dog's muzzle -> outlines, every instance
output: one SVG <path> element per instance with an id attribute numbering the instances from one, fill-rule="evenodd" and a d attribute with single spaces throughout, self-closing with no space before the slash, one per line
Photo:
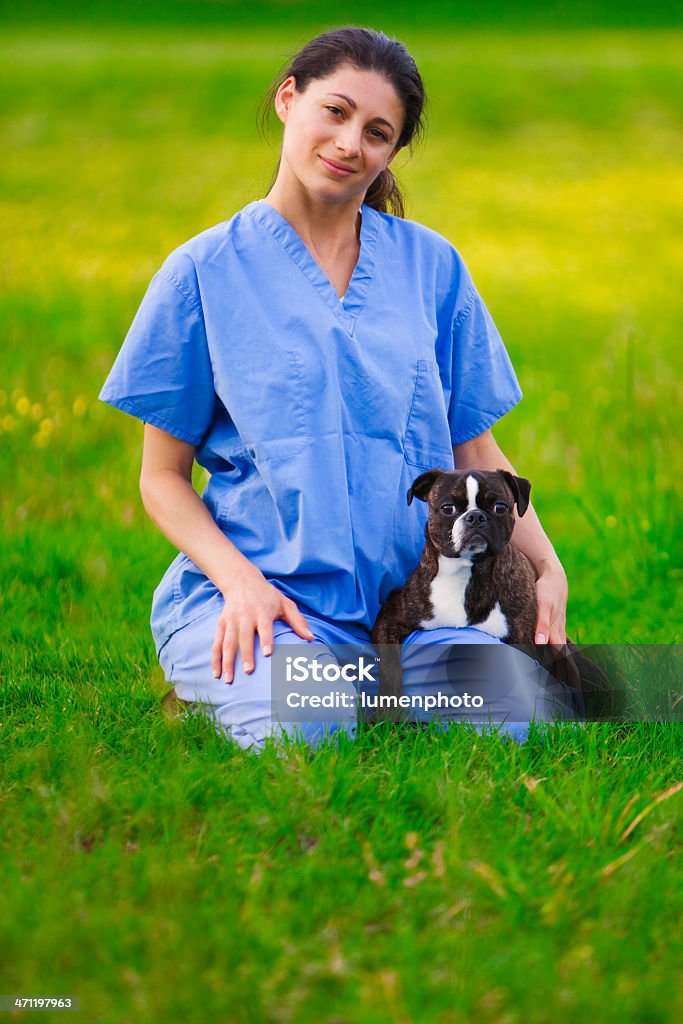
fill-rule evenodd
<path id="1" fill-rule="evenodd" d="M 456 522 L 453 531 L 453 545 L 457 555 L 465 554 L 469 555 L 480 554 L 488 549 L 490 541 L 490 521 L 487 515 L 479 510 L 470 510 L 462 515 Z"/>

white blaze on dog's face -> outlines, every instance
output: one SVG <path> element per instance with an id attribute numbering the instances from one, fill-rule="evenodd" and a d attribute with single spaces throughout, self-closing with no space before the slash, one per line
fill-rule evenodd
<path id="1" fill-rule="evenodd" d="M 466 531 L 466 518 L 469 513 L 478 508 L 477 501 L 477 496 L 479 492 L 479 483 L 474 476 L 468 475 L 465 481 L 467 501 L 467 508 L 455 521 L 452 532 L 452 541 L 456 556 L 460 555 L 463 549 L 463 544 L 466 544 L 466 554 L 471 556 L 486 551 L 488 545 L 484 539 L 466 541 L 465 535 Z"/>

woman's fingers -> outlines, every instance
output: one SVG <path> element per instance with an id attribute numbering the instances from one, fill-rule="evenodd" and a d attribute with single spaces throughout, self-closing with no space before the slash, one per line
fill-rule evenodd
<path id="1" fill-rule="evenodd" d="M 234 676 L 234 663 L 237 651 L 237 644 L 236 631 L 227 627 L 224 637 L 222 648 L 222 670 L 224 682 L 229 684 L 233 682 Z"/>
<path id="2" fill-rule="evenodd" d="M 550 604 L 548 612 L 549 626 L 548 643 L 563 647 L 566 646 L 566 629 L 564 611 L 556 604 Z"/>
<path id="3" fill-rule="evenodd" d="M 259 636 L 260 648 L 261 652 L 264 656 L 268 656 L 272 653 L 273 647 L 273 623 L 271 619 L 265 618 L 261 618 L 258 623 L 257 629 Z"/>
<path id="4" fill-rule="evenodd" d="M 247 674 L 252 674 L 255 667 L 255 630 L 259 633 L 261 644 L 261 650 L 266 653 L 265 647 L 268 646 L 268 654 L 272 649 L 272 621 L 262 620 L 256 625 L 251 618 L 246 618 L 239 623 L 227 628 L 222 647 L 222 666 L 225 682 L 232 683 L 234 679 L 234 666 L 237 653 L 241 658 L 241 668 Z"/>
<path id="5" fill-rule="evenodd" d="M 550 601 L 544 600 L 539 595 L 537 619 L 534 640 L 535 644 L 549 644 L 562 646 L 567 643 L 563 618 L 559 609 Z"/>
<path id="6" fill-rule="evenodd" d="M 544 645 L 550 643 L 550 607 L 547 602 L 543 600 L 542 596 L 539 592 L 537 602 L 538 606 L 537 611 L 537 618 L 534 641 L 538 645 Z"/>
<path id="7" fill-rule="evenodd" d="M 234 681 L 235 659 L 239 653 L 241 660 L 241 666 L 246 675 L 253 673 L 255 666 L 255 634 L 258 633 L 261 653 L 268 657 L 273 651 L 273 620 L 284 619 L 300 637 L 309 640 L 315 639 L 306 620 L 292 600 L 284 597 L 271 587 L 268 600 L 259 602 L 261 607 L 255 602 L 225 608 L 219 619 L 212 649 L 212 669 L 215 679 L 222 675 L 226 684 Z"/>
<path id="8" fill-rule="evenodd" d="M 535 644 L 543 644 L 562 645 L 566 644 L 565 622 L 567 599 L 567 586 L 564 571 L 559 565 L 559 569 L 552 569 L 539 576 L 536 586 L 538 607 L 535 634 Z"/>
<path id="9" fill-rule="evenodd" d="M 574 688 L 581 689 L 580 675 L 567 646 L 564 603 L 539 594 L 538 613 L 535 635 L 535 644 L 545 645 L 546 657 L 543 662 L 556 678 Z"/>
<path id="10" fill-rule="evenodd" d="M 234 661 L 236 650 L 236 629 L 229 619 L 225 619 L 222 614 L 218 621 L 215 639 L 212 648 L 212 667 L 214 678 L 220 678 L 222 673 L 225 683 L 231 683 L 233 679 Z"/>
<path id="11" fill-rule="evenodd" d="M 249 620 L 242 622 L 239 631 L 239 649 L 242 661 L 242 668 L 245 673 L 250 674 L 254 671 L 254 640 L 255 626 L 254 622 Z"/>
<path id="12" fill-rule="evenodd" d="M 223 639 L 225 631 L 225 624 L 221 616 L 218 621 L 215 638 L 212 647 L 212 670 L 214 678 L 220 678 L 222 667 L 222 657 Z"/>
<path id="13" fill-rule="evenodd" d="M 282 618 L 291 625 L 295 633 L 304 639 L 310 640 L 314 640 L 315 638 L 311 631 L 305 618 L 301 613 L 293 601 L 287 599 L 283 604 L 283 611 Z"/>

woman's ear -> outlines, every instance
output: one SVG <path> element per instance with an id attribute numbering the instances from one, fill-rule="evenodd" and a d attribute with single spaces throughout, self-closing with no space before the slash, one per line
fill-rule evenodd
<path id="1" fill-rule="evenodd" d="M 274 104 L 276 113 L 281 122 L 285 124 L 287 119 L 289 108 L 293 99 L 296 88 L 296 81 L 294 76 L 289 76 L 280 86 L 276 92 Z"/>

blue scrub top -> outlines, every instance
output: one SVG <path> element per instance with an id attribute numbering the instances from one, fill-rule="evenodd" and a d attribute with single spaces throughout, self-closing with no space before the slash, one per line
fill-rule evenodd
<path id="1" fill-rule="evenodd" d="M 389 592 L 403 583 L 418 562 L 423 547 L 427 508 L 421 501 L 407 506 L 406 495 L 412 481 L 427 468 L 453 468 L 452 446 L 480 435 L 520 400 L 521 393 L 503 342 L 458 253 L 443 237 L 419 224 L 362 207 L 359 259 L 343 302 L 290 224 L 265 201 L 258 201 L 174 250 L 154 277 L 99 398 L 195 446 L 197 461 L 211 476 L 202 498 L 221 529 L 272 583 L 306 610 L 345 625 L 364 640 Z M 181 553 L 169 567 L 154 595 L 151 624 L 158 651 L 175 631 L 223 598 L 192 560 Z"/>

